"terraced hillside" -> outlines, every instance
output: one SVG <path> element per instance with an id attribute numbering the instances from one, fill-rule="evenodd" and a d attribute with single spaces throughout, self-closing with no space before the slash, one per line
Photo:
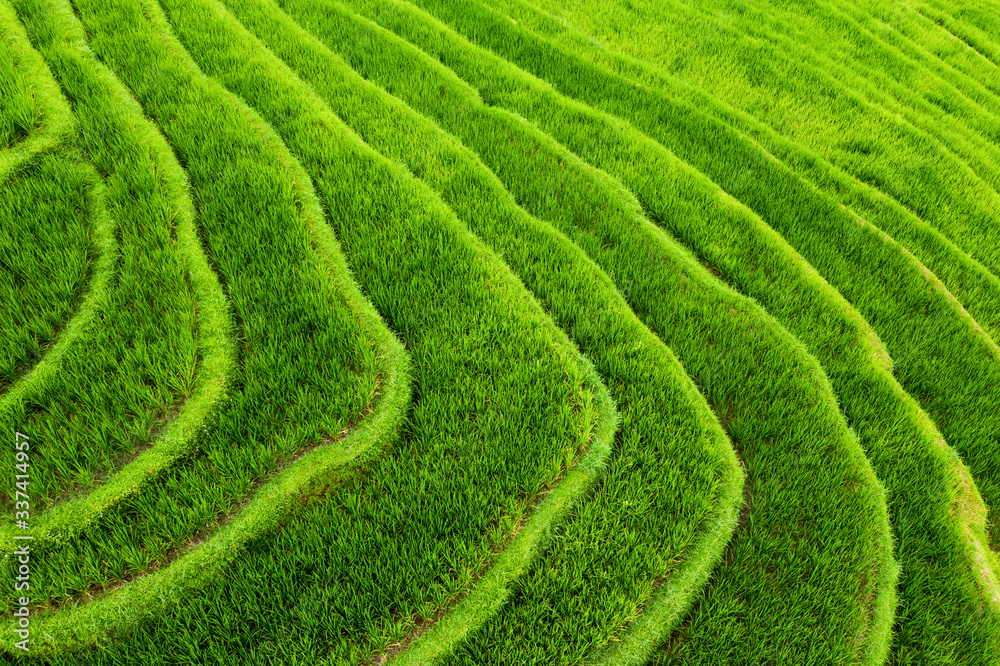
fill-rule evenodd
<path id="1" fill-rule="evenodd" d="M 1 527 L 0 662 L 14 664 L 577 664 L 1000 665 L 1000 46 L 1000 3 L 990 0 L 327 0 L 0 0 L 0 410 L 8 484 Z"/>

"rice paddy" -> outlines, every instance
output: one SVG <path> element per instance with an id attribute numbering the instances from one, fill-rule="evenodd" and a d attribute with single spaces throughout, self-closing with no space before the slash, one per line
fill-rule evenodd
<path id="1" fill-rule="evenodd" d="M 9 444 L 0 569 L 0 662 L 54 664 L 448 664 L 1000 664 L 1000 124 L 1000 5 L 980 1 L 754 0 L 0 0 L 0 421 Z"/>

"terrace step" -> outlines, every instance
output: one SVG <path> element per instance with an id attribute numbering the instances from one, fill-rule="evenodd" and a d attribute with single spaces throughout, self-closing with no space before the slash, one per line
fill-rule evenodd
<path id="1" fill-rule="evenodd" d="M 111 162 L 109 182 L 119 181 L 108 195 L 124 211 L 129 197 L 143 191 L 149 198 L 129 202 L 140 223 L 162 220 L 165 230 L 177 217 L 176 244 L 196 295 L 202 329 L 199 374 L 190 376 L 192 396 L 156 444 L 104 486 L 49 521 L 41 519 L 33 556 L 39 566 L 33 582 L 33 606 L 45 605 L 51 595 L 66 598 L 96 582 L 108 587 L 165 562 L 156 556 L 173 558 L 189 524 L 200 527 L 214 517 L 234 485 L 248 487 L 236 466 L 248 463 L 259 465 L 274 451 L 254 452 L 259 459 L 248 461 L 232 443 L 272 425 L 262 420 L 247 428 L 242 414 L 234 413 L 232 397 L 213 424 L 206 421 L 222 392 L 233 354 L 228 342 L 223 291 L 215 282 L 193 225 L 193 205 L 187 197 L 185 177 L 160 134 L 142 117 L 142 109 L 87 48 L 83 31 L 68 4 L 39 2 L 18 3 L 37 43 L 46 44 L 47 55 L 67 88 L 76 92 L 77 111 L 84 131 L 101 122 L 101 130 L 84 136 L 94 153 Z M 347 461 L 387 440 L 397 430 L 408 393 L 404 352 L 354 285 L 330 232 L 315 228 L 321 216 L 315 197 L 310 202 L 305 177 L 298 191 L 289 174 L 289 189 L 275 197 L 272 188 L 244 200 L 244 220 L 268 225 L 267 233 L 281 232 L 281 221 L 291 229 L 268 259 L 276 269 L 289 268 L 297 242 L 303 270 L 318 288 L 307 299 L 270 285 L 282 302 L 297 301 L 296 327 L 309 322 L 309 315 L 299 316 L 319 299 L 334 341 L 323 342 L 327 367 L 311 368 L 327 381 L 311 396 L 303 380 L 289 397 L 298 404 L 284 413 L 292 418 L 311 407 L 322 407 L 322 416 L 309 425 L 321 438 L 325 427 L 338 434 L 350 418 L 363 416 L 365 395 L 370 405 L 378 394 L 384 408 L 339 444 L 305 456 L 299 465 L 262 490 L 259 502 L 199 549 L 153 576 L 131 583 L 124 591 L 64 613 L 41 613 L 36 620 L 49 629 L 47 649 L 94 644 L 110 629 L 121 630 L 174 601 L 161 592 L 175 582 L 171 595 L 201 584 L 235 555 L 249 537 L 274 523 L 314 474 Z M 205 193 L 217 194 L 233 184 L 216 171 L 199 200 L 205 247 L 237 307 L 243 351 L 232 385 L 244 405 L 252 404 L 264 387 L 260 376 L 298 370 L 298 380 L 308 379 L 310 367 L 295 358 L 305 335 L 286 336 L 284 360 L 277 350 L 267 358 L 255 357 L 245 347 L 256 344 L 266 348 L 267 334 L 280 328 L 272 315 L 265 330 L 258 321 L 247 322 L 246 299 L 268 297 L 268 290 L 253 276 L 257 269 L 226 252 L 227 235 L 251 230 L 228 219 L 231 211 L 212 203 Z M 270 216 L 256 219 L 251 207 L 272 195 Z M 191 448 L 195 435 L 201 451 L 179 468 L 171 465 Z M 188 157 L 200 158 L 210 146 L 187 144 Z M 342 414 L 338 415 L 323 389 L 338 395 Z M 200 468 L 204 486 L 184 487 Z M 165 270 L 171 266 L 162 253 L 150 253 Z M 353 376 L 346 361 L 338 364 L 337 349 L 356 366 Z M 147 219 L 144 204 L 166 211 Z M 259 243 L 240 247 L 243 252 L 261 251 Z M 173 138 L 192 140 L 174 125 Z M 283 277 L 300 277 L 291 270 L 278 270 Z M 205 172 L 195 172 L 199 182 L 206 183 Z M 293 447 L 300 435 L 287 438 Z M 161 307 L 171 304 L 160 294 Z"/>
<path id="2" fill-rule="evenodd" d="M 581 452 L 595 432 L 609 437 L 614 411 L 596 375 L 509 272 L 449 216 L 451 212 L 351 136 L 314 115 L 303 119 L 326 132 L 332 142 L 308 145 L 324 151 L 337 147 L 351 161 L 323 160 L 351 170 L 353 182 L 332 176 L 316 180 L 356 275 L 411 348 L 415 360 L 416 399 L 400 450 L 366 463 L 383 471 L 374 478 L 396 477 L 391 493 L 421 492 L 427 488 L 429 460 L 435 463 L 432 492 L 457 492 L 473 502 L 421 513 L 405 528 L 419 540 L 442 536 L 434 546 L 382 550 L 380 554 L 409 557 L 411 566 L 379 568 L 383 583 L 404 582 L 403 594 L 418 589 L 425 596 L 431 585 L 420 585 L 413 573 L 434 577 L 465 555 L 488 554 L 491 536 L 485 529 L 499 509 L 528 504 L 548 473 L 541 464 Z M 230 239 L 204 199 L 213 145 L 259 147 L 260 154 L 278 158 L 266 177 L 256 177 L 238 201 L 247 207 L 268 193 L 268 183 L 291 181 L 284 194 L 298 194 L 297 207 L 342 291 L 332 302 L 354 305 L 353 316 L 364 321 L 368 312 L 352 296 L 346 262 L 331 253 L 337 242 L 322 221 L 318 200 L 311 195 L 310 178 L 263 119 L 202 73 L 175 39 L 158 5 L 126 2 L 77 2 L 95 50 L 129 84 L 185 162 L 202 206 L 201 219 L 215 264 L 223 275 L 246 340 L 260 321 L 260 313 L 246 310 L 240 293 L 251 281 L 238 257 L 265 240 Z M 385 391 L 382 408 L 336 446 L 320 446 L 264 487 L 250 504 L 204 543 L 164 568 L 68 613 L 47 615 L 48 649 L 76 649 L 107 634 L 131 631 L 180 601 L 217 577 L 246 545 L 274 531 L 286 517 L 292 499 L 324 475 L 376 450 L 401 421 L 406 393 L 399 390 L 398 359 L 389 358 L 389 379 L 339 392 L 344 400 L 371 399 Z M 424 501 L 399 502 L 376 499 L 381 525 L 362 520 L 363 540 L 350 553 L 361 557 L 372 533 L 388 539 L 400 528 L 399 509 L 414 510 Z M 267 207 L 271 234 L 286 247 L 256 259 L 256 280 L 267 276 L 260 262 L 284 257 L 296 228 L 275 229 L 283 200 L 274 196 Z M 260 401 L 249 401 L 251 385 L 230 398 L 227 408 L 237 418 L 268 422 Z M 383 217 L 364 221 L 359 214 L 365 192 L 379 196 Z M 211 181 L 221 199 L 227 194 L 226 185 L 250 174 L 232 169 Z M 303 152 L 301 135 L 278 123 L 310 167 L 317 153 Z M 473 424 L 483 444 L 456 450 Z M 182 79 L 192 93 L 183 101 L 170 96 Z M 492 488 L 474 484 L 489 469 L 498 476 Z M 212 461 L 219 466 L 238 457 L 230 446 Z M 407 193 L 404 197 L 380 189 L 388 180 Z M 457 453 L 468 458 L 460 468 L 446 462 Z M 463 411 L 482 418 L 464 422 L 453 417 Z M 346 331 L 329 337 L 342 342 L 357 337 Z M 223 412 L 218 430 L 225 436 L 230 422 Z M 141 75 L 150 65 L 159 71 L 152 81 Z M 298 363 L 323 355 L 299 351 Z M 168 477 L 177 493 L 185 476 Z M 357 585 L 371 585 L 378 580 L 359 575 Z M 353 360 L 372 365 L 375 354 Z M 331 420 L 327 415 L 311 427 L 319 429 Z M 85 639 L 70 632 L 88 626 Z M 342 478 L 366 474 L 341 470 Z M 365 328 L 375 328 L 373 310 Z M 425 558 L 438 550 L 437 564 Z M 241 155 L 250 164 L 256 151 Z M 381 343 L 376 331 L 361 329 Z M 244 366 L 250 350 L 244 343 Z M 262 157 L 255 169 L 266 169 Z M 170 590 L 164 599 L 156 591 Z"/>
<path id="3" fill-rule="evenodd" d="M 502 136 L 495 130 L 491 133 L 485 120 L 487 113 L 474 110 L 480 103 L 476 97 L 462 92 L 462 85 L 453 84 L 446 76 L 431 72 L 444 69 L 440 63 L 434 63 L 434 58 L 414 52 L 385 34 L 378 38 L 373 37 L 379 30 L 364 26 L 364 21 L 350 20 L 335 3 L 297 3 L 287 2 L 286 7 L 299 21 L 350 60 L 355 67 L 410 103 L 436 119 L 480 151 L 480 155 L 494 169 L 511 189 L 516 189 L 510 184 L 518 178 L 510 173 L 530 173 L 541 169 L 538 165 L 546 160 L 559 165 L 560 171 L 566 171 L 565 158 L 561 164 L 554 158 L 543 154 L 537 162 L 531 162 L 523 157 L 539 151 L 537 147 L 528 149 L 516 145 L 516 134 L 508 130 Z M 689 271 L 678 269 L 671 277 L 655 278 L 652 266 L 675 265 L 679 261 L 671 253 L 675 253 L 697 266 L 684 251 L 674 245 L 657 255 L 659 261 L 649 258 L 650 263 L 638 267 L 629 265 L 628 256 L 649 255 L 651 246 L 657 246 L 664 241 L 653 242 L 657 237 L 642 236 L 653 226 L 636 214 L 639 205 L 633 203 L 633 207 L 626 207 L 621 217 L 628 219 L 628 234 L 619 233 L 612 242 L 610 232 L 595 232 L 596 237 L 583 245 L 590 255 L 611 274 L 616 276 L 616 281 L 642 319 L 653 326 L 660 336 L 680 357 L 688 371 L 704 389 L 705 376 L 699 380 L 698 373 L 706 368 L 691 364 L 699 355 L 697 348 L 702 354 L 709 339 L 716 346 L 720 339 L 740 335 L 736 333 L 677 331 L 684 317 L 678 313 L 668 315 L 664 308 L 671 307 L 688 308 L 713 307 L 707 304 L 684 303 L 695 298 L 685 292 L 677 304 L 668 306 L 662 301 L 679 292 L 678 285 L 668 285 L 668 280 L 681 280 L 681 275 L 691 275 Z M 611 214 L 609 210 L 621 210 L 620 185 L 616 188 L 606 186 L 601 203 L 592 205 L 590 210 L 600 210 L 601 219 Z M 567 190 L 596 190 L 594 183 L 565 189 L 555 184 L 548 186 L 549 201 L 560 203 L 551 205 L 553 209 L 567 205 Z M 473 646 L 461 652 L 467 658 L 473 654 L 491 654 L 497 659 L 497 653 L 483 651 L 486 645 L 498 645 L 487 638 L 477 639 Z M 714 397 L 718 404 L 738 404 L 741 398 L 753 400 L 742 393 L 728 395 L 720 388 Z M 416 11 L 407 15 L 408 26 L 414 28 L 414 34 L 429 26 L 430 20 L 416 17 Z M 396 9 L 382 2 L 372 15 L 379 19 L 392 21 L 388 16 Z M 499 72 L 510 66 L 493 58 L 486 60 L 491 71 Z M 497 619 L 496 626 L 520 626 L 510 622 L 512 616 L 505 613 Z M 518 636 L 510 638 L 507 649 L 526 649 L 525 645 L 517 642 Z M 420 85 L 426 86 L 424 90 L 445 90 L 443 95 L 418 94 Z M 867 467 L 859 448 L 853 455 L 853 460 L 863 468 Z M 628 235 L 637 233 L 644 239 L 633 245 L 624 240 Z M 586 228 L 566 232 L 578 239 L 586 237 Z M 788 335 L 773 322 L 768 329 L 777 336 Z M 581 220 L 582 225 L 601 227 L 601 220 Z M 867 477 L 877 495 L 878 486 L 869 470 Z M 440 38 L 443 29 L 438 25 L 428 30 Z M 499 90 L 492 86 L 489 91 L 494 101 L 498 100 Z M 885 570 L 891 579 L 893 567 L 889 556 Z M 519 201 L 528 202 L 530 198 L 521 192 L 516 192 Z M 552 640 L 547 643 L 557 650 L 562 640 Z M 719 293 L 733 293 L 716 282 Z M 654 290 L 657 298 L 636 303 L 636 299 L 650 299 Z M 755 473 L 760 474 L 760 470 L 750 469 L 751 484 Z M 535 649 L 546 641 L 528 643 Z M 831 415 L 835 419 L 842 418 L 835 408 Z M 546 624 L 540 631 L 555 631 Z M 616 264 L 609 263 L 615 255 L 618 251 Z M 545 182 L 557 183 L 551 175 Z M 480 94 L 486 97 L 485 88 L 480 87 Z M 488 58 L 484 54 L 476 53 L 477 58 Z M 689 333 L 694 340 L 686 339 L 684 333 Z M 471 62 L 471 54 L 461 58 Z M 885 598 L 891 598 L 891 586 Z M 797 352 L 791 352 L 792 358 L 797 358 Z M 616 214 L 614 223 L 621 224 Z M 538 91 L 534 91 L 534 99 L 538 99 Z M 658 312 L 658 319 L 650 320 Z M 735 387 L 729 387 L 728 391 L 735 391 Z M 759 312 L 759 316 L 767 317 L 764 313 Z M 560 173 L 562 179 L 569 177 Z M 509 621 L 504 625 L 503 617 Z M 733 362 L 738 368 L 741 363 Z M 663 278 L 663 283 L 655 282 Z M 535 139 L 537 145 L 541 140 Z"/>
<path id="4" fill-rule="evenodd" d="M 632 121 L 701 168 L 771 222 L 873 321 L 875 331 L 841 298 L 811 272 L 793 269 L 798 256 L 762 224 L 734 226 L 717 214 L 712 223 L 672 229 L 730 279 L 742 291 L 752 296 L 806 343 L 823 364 L 880 477 L 887 480 L 891 497 L 908 498 L 893 507 L 894 526 L 908 537 L 899 548 L 904 567 L 904 614 L 900 619 L 901 644 L 894 649 L 904 654 L 920 646 L 947 651 L 960 644 L 980 655 L 996 654 L 998 600 L 995 563 L 987 551 L 986 512 L 966 470 L 944 440 L 950 435 L 967 455 L 984 492 L 991 487 L 992 439 L 982 426 L 996 415 L 975 412 L 979 393 L 995 391 L 995 376 L 997 365 L 996 346 L 927 269 L 885 235 L 832 203 L 732 130 L 661 94 L 622 81 L 609 72 L 538 40 L 517 23 L 466 4 L 457 18 L 470 34 L 483 34 L 494 52 L 509 55 L 549 76 L 560 88 Z M 953 572 L 933 578 L 905 576 L 907 570 L 919 566 L 930 553 Z M 900 363 L 899 382 L 891 375 L 886 350 L 869 343 L 878 331 Z M 951 424 L 944 438 L 913 397 L 919 399 L 935 415 L 947 412 Z M 942 328 L 921 326 L 930 310 Z M 773 284 L 814 286 L 774 291 Z M 855 340 L 837 339 L 836 330 L 850 331 Z M 955 602 L 942 606 L 935 601 L 947 593 Z M 977 433 L 979 447 L 969 445 L 969 435 Z M 940 367 L 950 367 L 948 381 L 940 376 Z M 826 226 L 839 220 L 842 227 L 836 231 Z M 754 266 L 743 260 L 746 255 L 757 257 Z M 858 242 L 858 225 L 868 240 Z M 879 266 L 880 274 L 870 273 L 868 266 Z M 960 506 L 977 506 L 969 515 Z M 940 608 L 934 615 L 919 609 Z M 744 177 L 749 164 L 753 178 Z"/>
<path id="5" fill-rule="evenodd" d="M 566 531 L 574 532 L 587 544 L 605 541 L 603 563 L 622 587 L 610 595 L 608 582 L 591 591 L 577 590 L 573 597 L 615 598 L 622 618 L 629 617 L 651 592 L 655 581 L 671 577 L 670 591 L 661 591 L 663 612 L 678 615 L 694 598 L 732 531 L 738 511 L 742 473 L 720 427 L 673 355 L 636 317 L 609 278 L 576 245 L 545 222 L 527 214 L 477 156 L 420 114 L 359 76 L 325 46 L 295 24 L 273 4 L 229 2 L 238 18 L 314 87 L 318 95 L 367 142 L 393 160 L 399 161 L 433 187 L 466 225 L 502 256 L 594 363 L 619 405 L 626 427 L 619 431 L 618 446 L 607 479 L 577 507 Z M 466 615 L 452 613 L 439 624 L 461 623 L 462 632 L 435 628 L 398 657 L 403 663 L 419 663 L 430 654 L 439 655 L 488 616 L 480 612 L 472 622 Z M 646 506 L 645 512 L 630 512 L 616 530 L 605 530 L 608 513 L 623 505 Z M 222 59 L 213 65 L 220 78 L 235 67 Z M 201 17 L 214 12 L 207 8 L 184 13 Z M 487 131 L 481 136 L 485 142 L 503 141 Z M 662 480 L 663 466 L 673 470 L 669 483 Z M 218 29 L 209 34 L 231 34 L 231 30 Z M 219 51 L 206 44 L 205 53 Z"/>

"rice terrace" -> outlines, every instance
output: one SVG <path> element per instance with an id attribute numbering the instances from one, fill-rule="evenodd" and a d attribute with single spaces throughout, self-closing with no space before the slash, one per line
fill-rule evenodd
<path id="1" fill-rule="evenodd" d="M 0 0 L 0 455 L 2 470 L 0 664 L 111 665 L 444 666 L 1000 665 L 1000 0 Z"/>

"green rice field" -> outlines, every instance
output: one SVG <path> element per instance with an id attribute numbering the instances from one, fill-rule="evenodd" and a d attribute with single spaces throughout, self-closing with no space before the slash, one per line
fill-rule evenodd
<path id="1" fill-rule="evenodd" d="M 0 0 L 0 420 L 4 518 L 0 523 L 0 664 L 347 666 L 757 666 L 1000 666 L 1000 0 Z"/>

